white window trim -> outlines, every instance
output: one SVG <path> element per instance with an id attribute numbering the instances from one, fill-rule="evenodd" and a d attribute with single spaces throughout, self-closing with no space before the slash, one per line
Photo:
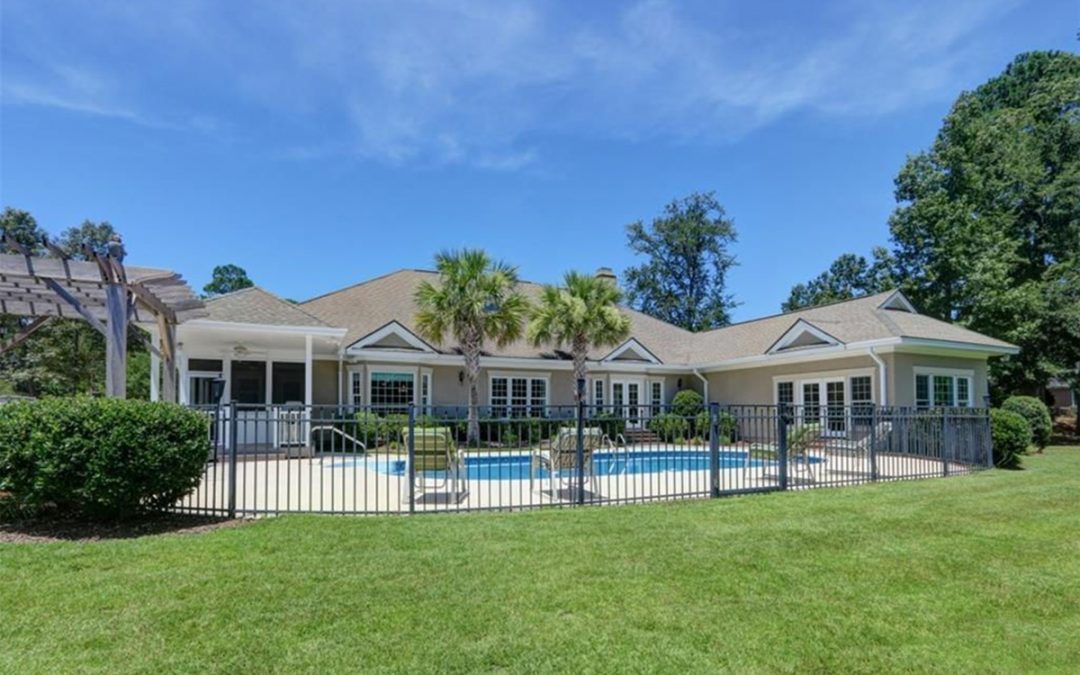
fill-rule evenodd
<path id="1" fill-rule="evenodd" d="M 858 369 L 777 375 L 772 377 L 772 396 L 774 405 L 779 405 L 778 389 L 777 384 L 781 382 L 793 382 L 793 405 L 802 405 L 802 387 L 803 383 L 818 382 L 823 383 L 843 380 L 845 387 L 845 406 L 852 406 L 851 385 L 851 379 L 855 377 L 871 377 L 871 401 L 876 405 L 880 405 L 876 370 L 872 368 L 858 368 Z"/>
<path id="2" fill-rule="evenodd" d="M 657 405 L 661 406 L 661 413 L 664 412 L 663 407 L 665 400 L 665 381 L 661 378 L 650 378 L 647 382 L 650 411 L 650 415 L 653 407 Z M 660 386 L 660 398 L 659 402 L 653 400 L 653 387 L 656 383 Z"/>
<path id="3" fill-rule="evenodd" d="M 918 407 L 917 388 L 917 381 L 919 376 L 928 376 L 928 403 L 930 408 L 938 407 L 934 398 L 934 391 L 933 376 L 953 377 L 953 392 L 955 400 L 945 407 L 975 407 L 975 383 L 974 370 L 949 368 L 914 366 L 912 394 L 914 405 Z M 956 380 L 961 378 L 968 379 L 968 399 L 965 406 L 958 406 L 958 396 L 959 388 Z"/>
<path id="4" fill-rule="evenodd" d="M 506 407 L 508 417 L 511 407 L 511 388 L 510 379 L 525 379 L 528 383 L 527 396 L 528 402 L 526 408 L 535 407 L 532 396 L 532 380 L 543 380 L 545 384 L 545 394 L 542 406 L 545 410 L 550 407 L 551 388 L 550 375 L 548 374 L 525 371 L 512 372 L 508 371 L 489 372 L 488 383 L 488 407 L 492 409 L 493 380 L 498 379 L 507 379 L 507 385 Z"/>
<path id="5" fill-rule="evenodd" d="M 373 405 L 372 400 L 372 376 L 377 373 L 407 373 L 413 375 L 413 404 L 417 405 L 419 396 L 419 367 L 410 367 L 387 365 L 377 365 L 369 364 L 365 371 L 365 386 L 366 400 L 368 405 Z"/>

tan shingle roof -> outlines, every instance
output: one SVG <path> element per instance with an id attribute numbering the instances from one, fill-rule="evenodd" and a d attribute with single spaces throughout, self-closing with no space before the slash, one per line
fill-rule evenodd
<path id="1" fill-rule="evenodd" d="M 844 343 L 899 337 L 926 338 L 1005 348 L 1012 347 L 1007 343 L 924 315 L 878 308 L 893 293 L 885 293 L 744 322 L 702 333 L 695 334 L 628 308 L 621 308 L 632 322 L 631 335 L 666 364 L 709 364 L 731 359 L 764 354 L 798 319 L 803 319 Z M 417 332 L 414 320 L 417 309 L 412 296 L 421 280 L 437 280 L 437 273 L 418 270 L 402 270 L 300 303 L 300 308 L 329 325 L 348 329 L 345 344 L 350 344 L 395 320 L 413 332 Z M 499 356 L 554 358 L 553 349 L 535 349 L 523 339 L 501 350 L 488 345 L 489 350 Z M 531 298 L 536 298 L 542 286 L 534 283 L 521 283 L 522 290 Z M 607 355 L 612 348 L 593 350 L 589 358 L 598 359 Z M 453 343 L 440 346 L 443 352 L 453 352 Z"/>
<path id="2" fill-rule="evenodd" d="M 414 317 L 418 309 L 413 298 L 416 287 L 423 280 L 435 281 L 438 277 L 435 272 L 416 270 L 402 270 L 301 303 L 301 307 L 330 325 L 347 328 L 346 346 L 395 320 L 411 331 L 417 332 Z M 685 363 L 693 334 L 689 332 L 633 310 L 622 308 L 632 323 L 632 334 L 664 363 Z M 554 357 L 552 348 L 535 348 L 523 339 L 498 350 L 490 343 L 486 348 L 500 356 L 547 358 Z M 523 292 L 532 299 L 538 299 L 542 285 L 526 282 L 519 285 Z M 611 351 L 611 347 L 592 351 L 589 358 L 601 358 Z M 437 346 L 444 352 L 453 352 L 454 344 Z"/>
<path id="3" fill-rule="evenodd" d="M 251 287 L 205 300 L 209 320 L 240 323 L 293 326 L 327 326 L 322 320 L 299 307 L 259 287 Z"/>
<path id="4" fill-rule="evenodd" d="M 712 362 L 763 354 L 799 319 L 803 319 L 844 343 L 849 343 L 896 337 L 921 338 L 971 343 L 986 346 L 1007 348 L 1012 346 L 1007 343 L 928 316 L 878 307 L 894 293 L 890 291 L 852 300 L 830 304 L 744 322 L 702 333 L 696 336 L 695 344 L 690 356 L 693 362 Z"/>

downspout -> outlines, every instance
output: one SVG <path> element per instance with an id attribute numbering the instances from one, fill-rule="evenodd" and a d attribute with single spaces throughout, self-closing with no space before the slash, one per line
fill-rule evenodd
<path id="1" fill-rule="evenodd" d="M 879 376 L 879 406 L 888 406 L 887 385 L 886 379 L 887 375 L 887 367 L 885 362 L 876 352 L 874 347 L 869 347 L 868 352 L 870 356 L 878 366 Z"/>
<path id="2" fill-rule="evenodd" d="M 696 376 L 702 381 L 703 385 L 703 398 L 707 405 L 710 402 L 709 397 L 709 384 L 707 378 L 702 375 L 697 368 L 692 369 L 692 373 Z"/>

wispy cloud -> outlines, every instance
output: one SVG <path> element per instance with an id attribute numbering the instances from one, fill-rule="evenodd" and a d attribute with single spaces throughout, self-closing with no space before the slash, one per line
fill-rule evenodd
<path id="1" fill-rule="evenodd" d="M 243 129 L 253 141 L 284 149 L 278 155 L 305 158 L 345 154 L 395 163 L 462 164 L 489 170 L 518 170 L 542 159 L 544 136 L 726 142 L 786 115 L 809 111 L 838 116 L 878 115 L 955 94 L 956 83 L 980 56 L 973 34 L 1012 8 L 1018 0 L 979 0 L 855 3 L 839 0 L 816 11 L 743 17 L 735 5 L 645 0 L 610 11 L 575 3 L 562 7 L 526 0 L 229 3 L 183 0 L 167 3 L 108 2 L 60 6 L 10 0 L 5 6 L 3 103 L 13 105 L 45 105 L 148 125 L 216 131 L 222 124 Z"/>

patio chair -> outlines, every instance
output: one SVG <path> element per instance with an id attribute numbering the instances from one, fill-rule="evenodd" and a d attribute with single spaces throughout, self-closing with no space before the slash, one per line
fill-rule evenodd
<path id="1" fill-rule="evenodd" d="M 461 502 L 468 494 L 465 455 L 457 446 L 450 427 L 426 427 L 414 429 L 414 493 L 417 498 L 426 493 L 445 493 L 456 502 Z M 401 430 L 404 446 L 408 448 L 410 429 L 406 427 Z M 407 502 L 409 498 L 407 490 L 401 501 Z M 411 472 L 406 461 L 406 476 Z"/>
<path id="2" fill-rule="evenodd" d="M 557 495 L 559 483 L 567 490 L 576 486 L 579 474 L 577 448 L 577 427 L 564 427 L 559 429 L 555 437 L 549 439 L 533 450 L 530 465 L 530 491 L 536 491 L 537 474 L 542 469 L 547 469 L 553 498 Z M 586 483 L 596 489 L 596 478 L 593 458 L 594 452 L 602 446 L 607 438 L 600 427 L 588 427 L 583 430 L 583 471 Z"/>

